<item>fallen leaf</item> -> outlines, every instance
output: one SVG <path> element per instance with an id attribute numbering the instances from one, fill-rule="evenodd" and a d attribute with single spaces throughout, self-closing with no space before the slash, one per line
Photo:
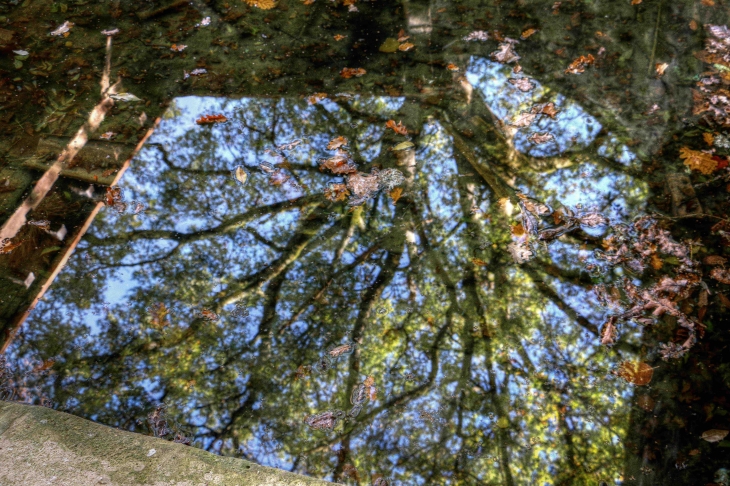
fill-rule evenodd
<path id="1" fill-rule="evenodd" d="M 354 201 L 351 201 L 351 204 L 356 205 L 365 201 L 378 191 L 379 187 L 378 177 L 374 175 L 363 174 L 355 172 L 348 176 L 347 184 L 347 188 L 352 192 L 355 197 Z"/>
<path id="2" fill-rule="evenodd" d="M 187 45 L 179 44 L 181 45 L 176 44 L 172 44 L 172 45 L 170 48 L 170 50 L 177 52 L 181 52 L 187 48 Z"/>
<path id="3" fill-rule="evenodd" d="M 238 166 L 235 170 L 234 174 L 237 181 L 243 185 L 245 185 L 246 184 L 248 180 L 249 174 L 242 166 Z"/>
<path id="4" fill-rule="evenodd" d="M 348 79 L 354 77 L 360 77 L 366 74 L 366 70 L 362 68 L 343 68 L 340 73 L 341 77 Z"/>
<path id="5" fill-rule="evenodd" d="M 268 10 L 273 9 L 276 5 L 276 0 L 244 0 L 245 3 L 251 6 L 264 10 Z"/>
<path id="6" fill-rule="evenodd" d="M 521 36 L 520 36 L 523 40 L 528 38 L 537 32 L 538 30 L 533 28 L 529 28 L 522 32 Z"/>
<path id="7" fill-rule="evenodd" d="M 211 310 L 207 309 L 202 309 L 200 312 L 200 316 L 204 319 L 210 321 L 216 321 L 220 318 L 219 317 L 216 313 Z"/>
<path id="8" fill-rule="evenodd" d="M 344 136 L 338 136 L 330 141 L 327 146 L 327 149 L 332 150 L 337 149 L 345 145 L 347 145 L 348 141 Z"/>
<path id="9" fill-rule="evenodd" d="M 394 120 L 388 120 L 385 125 L 386 127 L 391 129 L 396 133 L 401 135 L 405 135 L 409 134 L 407 129 L 400 121 L 396 124 Z"/>
<path id="10" fill-rule="evenodd" d="M 704 265 L 719 266 L 717 265 L 724 266 L 727 262 L 727 258 L 717 255 L 709 255 L 704 258 L 703 261 Z"/>
<path id="11" fill-rule="evenodd" d="M 706 6 L 710 7 L 715 6 L 715 4 L 714 0 L 701 0 L 701 4 L 704 6 Z"/>
<path id="12" fill-rule="evenodd" d="M 617 336 L 617 331 L 615 326 L 616 318 L 611 316 L 604 325 L 602 329 L 600 334 L 601 338 L 601 344 L 608 346 L 614 344 Z"/>
<path id="13" fill-rule="evenodd" d="M 398 42 L 404 42 L 410 38 L 410 36 L 406 35 L 404 30 L 402 29 L 401 29 L 398 34 L 397 38 Z"/>
<path id="14" fill-rule="evenodd" d="M 594 56 L 591 53 L 586 56 L 582 55 L 575 59 L 568 67 L 565 71 L 566 74 L 579 74 L 584 72 L 586 67 L 593 64 L 595 60 Z"/>
<path id="15" fill-rule="evenodd" d="M 518 43 L 518 41 L 507 38 L 507 42 L 501 43 L 498 46 L 498 50 L 491 53 L 491 57 L 498 62 L 505 63 L 510 63 L 518 61 L 521 57 L 514 51 L 514 44 Z"/>
<path id="16" fill-rule="evenodd" d="M 631 3 L 631 5 L 637 5 L 642 3 L 642 0 L 632 0 Z"/>
<path id="17" fill-rule="evenodd" d="M 554 140 L 554 136 L 548 132 L 541 133 L 535 132 L 527 139 L 535 144 L 542 144 L 547 143 Z"/>
<path id="18" fill-rule="evenodd" d="M 379 51 L 385 53 L 392 53 L 398 50 L 400 44 L 398 40 L 393 38 L 388 37 L 390 38 L 386 38 L 379 48 Z"/>
<path id="19" fill-rule="evenodd" d="M 658 254 L 654 253 L 653 253 L 650 258 L 649 262 L 651 266 L 654 270 L 660 270 L 663 266 L 663 260 L 660 258 Z"/>
<path id="20" fill-rule="evenodd" d="M 661 77 L 665 72 L 669 65 L 668 63 L 656 63 L 655 66 L 656 72 L 658 77 Z"/>
<path id="21" fill-rule="evenodd" d="M 398 50 L 403 51 L 405 51 L 404 52 L 412 49 L 415 45 L 409 42 L 406 42 L 399 45 Z"/>
<path id="22" fill-rule="evenodd" d="M 196 120 L 196 124 L 201 125 L 206 125 L 210 124 L 223 123 L 227 122 L 227 118 L 223 115 L 219 114 L 220 115 L 206 115 L 202 116 Z"/>
<path id="23" fill-rule="evenodd" d="M 400 151 L 405 150 L 411 148 L 415 146 L 412 142 L 408 141 L 406 141 L 398 144 L 391 148 L 392 151 Z"/>
<path id="24" fill-rule="evenodd" d="M 524 111 L 519 115 L 518 115 L 510 125 L 520 128 L 529 127 L 533 122 L 537 116 L 537 114 Z"/>
<path id="25" fill-rule="evenodd" d="M 402 194 L 403 190 L 401 187 L 397 187 L 390 191 L 389 195 L 394 203 L 395 205 L 400 198 Z"/>
<path id="26" fill-rule="evenodd" d="M 100 138 L 106 140 L 110 140 L 115 137 L 116 133 L 114 132 L 108 131 L 110 132 L 105 132 L 104 134 L 100 135 Z"/>
<path id="27" fill-rule="evenodd" d="M 337 34 L 333 36 L 335 41 L 340 41 L 346 38 L 346 36 L 345 35 Z"/>
<path id="28" fill-rule="evenodd" d="M 483 42 L 488 40 L 488 33 L 482 30 L 478 30 L 472 32 L 463 38 L 463 40 L 468 42 L 479 41 Z"/>
<path id="29" fill-rule="evenodd" d="M 338 202 L 345 201 L 347 197 L 350 193 L 345 184 L 330 184 L 327 190 L 325 190 L 324 194 L 327 199 L 333 202 Z"/>
<path id="30" fill-rule="evenodd" d="M 356 172 L 357 167 L 348 154 L 342 150 L 338 150 L 338 153 L 334 156 L 330 158 L 322 160 L 319 167 L 320 170 L 327 169 L 336 174 L 348 174 Z"/>
<path id="31" fill-rule="evenodd" d="M 703 138 L 706 143 L 710 146 L 713 146 L 714 142 L 714 136 L 712 133 L 708 132 L 703 132 Z"/>
<path id="32" fill-rule="evenodd" d="M 458 66 L 452 63 L 449 63 L 446 67 L 448 70 L 453 71 L 459 71 L 460 69 Z"/>
<path id="33" fill-rule="evenodd" d="M 553 102 L 549 102 L 542 104 L 538 104 L 532 107 L 531 112 L 537 114 L 542 114 L 548 116 L 552 119 L 554 119 L 560 111 L 558 108 L 556 108 Z"/>
<path id="34" fill-rule="evenodd" d="M 62 36 L 65 34 L 67 34 L 74 25 L 74 23 L 69 21 L 66 21 L 56 29 L 49 34 L 52 36 Z"/>
<path id="35" fill-rule="evenodd" d="M 691 30 L 696 31 L 698 28 L 698 24 L 695 20 L 691 20 L 689 24 L 689 26 Z"/>
<path id="36" fill-rule="evenodd" d="M 653 368 L 645 362 L 634 362 L 624 361 L 619 366 L 617 374 L 626 381 L 641 386 L 646 385 L 651 382 L 653 375 Z"/>
<path id="37" fill-rule="evenodd" d="M 518 89 L 523 92 L 528 92 L 534 89 L 536 86 L 530 79 L 525 77 L 519 78 L 509 78 L 507 81 Z"/>
<path id="38" fill-rule="evenodd" d="M 709 276 L 714 279 L 724 284 L 730 285 L 730 271 L 723 268 L 715 267 L 710 271 Z"/>
<path id="39" fill-rule="evenodd" d="M 6 240 L 0 241 L 0 254 L 8 254 L 21 245 L 25 240 L 20 240 L 16 242 L 12 242 L 8 239 L 4 239 Z"/>
<path id="40" fill-rule="evenodd" d="M 711 443 L 718 442 L 724 439 L 728 435 L 729 431 L 721 429 L 711 429 L 702 433 L 701 438 L 706 441 Z"/>
<path id="41" fill-rule="evenodd" d="M 322 100 L 327 98 L 327 94 L 325 93 L 319 92 L 321 93 L 315 93 L 307 97 L 307 102 L 311 105 L 315 104 L 321 101 Z"/>
<path id="42" fill-rule="evenodd" d="M 679 156 L 683 161 L 684 165 L 700 172 L 706 175 L 712 174 L 717 168 L 718 163 L 712 157 L 712 155 L 704 152 L 692 150 L 686 147 L 681 147 Z"/>

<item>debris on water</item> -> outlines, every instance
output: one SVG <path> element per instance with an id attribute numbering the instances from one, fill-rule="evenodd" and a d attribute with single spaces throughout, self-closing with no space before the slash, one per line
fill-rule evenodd
<path id="1" fill-rule="evenodd" d="M 130 102 L 138 102 L 143 100 L 130 93 L 113 93 L 108 96 L 115 101 Z"/>
<path id="2" fill-rule="evenodd" d="M 12 52 L 20 56 L 25 56 L 29 55 L 29 52 L 24 50 L 15 50 Z"/>
<path id="3" fill-rule="evenodd" d="M 405 177 L 401 171 L 393 168 L 388 168 L 390 169 L 385 169 L 377 173 L 378 181 L 380 187 L 387 191 L 389 191 L 405 182 Z"/>
<path id="4" fill-rule="evenodd" d="M 113 139 L 116 135 L 116 133 L 114 132 L 108 131 L 110 132 L 106 132 L 100 135 L 100 138 L 105 140 L 109 140 Z"/>
<path id="5" fill-rule="evenodd" d="M 119 33 L 121 31 L 117 28 L 113 28 L 115 29 L 109 29 L 101 31 L 101 35 L 102 34 L 106 36 L 113 36 Z"/>
<path id="6" fill-rule="evenodd" d="M 207 74 L 207 70 L 203 68 L 197 68 L 189 72 L 185 70 L 183 70 L 183 79 L 186 80 L 191 76 L 198 76 L 202 75 Z"/>
<path id="7" fill-rule="evenodd" d="M 234 171 L 234 176 L 237 181 L 242 185 L 245 185 L 248 181 L 249 177 L 249 173 L 244 167 L 240 166 L 238 166 Z"/>
<path id="8" fill-rule="evenodd" d="M 520 42 L 509 38 L 505 38 L 503 42 L 498 45 L 498 50 L 491 53 L 491 56 L 495 61 L 506 64 L 516 62 L 521 58 L 514 50 L 514 45 Z"/>
<path id="9" fill-rule="evenodd" d="M 60 25 L 60 26 L 50 33 L 51 36 L 66 36 L 74 25 L 74 23 L 69 21 L 65 21 L 64 23 Z"/>
<path id="10" fill-rule="evenodd" d="M 356 346 L 355 343 L 349 342 L 351 343 L 347 343 L 332 347 L 327 350 L 327 354 L 330 358 L 335 359 L 351 354 L 354 350 Z"/>
<path id="11" fill-rule="evenodd" d="M 202 19 L 200 23 L 196 24 L 196 27 L 201 27 L 210 25 L 211 22 L 211 18 L 208 16 Z"/>
<path id="12" fill-rule="evenodd" d="M 479 41 L 483 42 L 487 41 L 489 37 L 487 32 L 482 30 L 473 31 L 473 32 L 463 37 L 463 41 L 470 42 Z"/>
<path id="13" fill-rule="evenodd" d="M 309 416 L 304 419 L 304 423 L 315 430 L 333 430 L 337 424 L 339 420 L 345 417 L 345 412 L 338 410 L 332 410 Z"/>
<path id="14" fill-rule="evenodd" d="M 147 457 L 149 457 L 153 456 L 156 452 L 156 450 L 154 449 L 150 449 L 147 454 Z"/>

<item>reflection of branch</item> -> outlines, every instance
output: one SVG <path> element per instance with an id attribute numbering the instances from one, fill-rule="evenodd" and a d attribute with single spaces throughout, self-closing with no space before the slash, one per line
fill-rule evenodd
<path id="1" fill-rule="evenodd" d="M 545 281 L 539 274 L 535 263 L 526 263 L 521 267 L 533 281 L 539 291 L 569 317 L 592 334 L 598 337 L 598 328 L 585 317 L 580 314 L 562 299 L 558 293 L 549 285 Z"/>

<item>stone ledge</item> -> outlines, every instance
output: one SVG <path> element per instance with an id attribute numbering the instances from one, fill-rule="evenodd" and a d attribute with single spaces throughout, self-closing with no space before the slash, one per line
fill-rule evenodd
<path id="1" fill-rule="evenodd" d="M 65 413 L 42 407 L 9 402 L 0 402 L 0 486 L 23 485 L 64 485 L 75 486 L 105 484 L 109 485 L 192 486 L 214 485 L 229 486 L 307 486 L 332 484 L 327 482 L 259 465 L 240 459 L 218 456 L 199 449 L 151 437 L 115 429 Z"/>

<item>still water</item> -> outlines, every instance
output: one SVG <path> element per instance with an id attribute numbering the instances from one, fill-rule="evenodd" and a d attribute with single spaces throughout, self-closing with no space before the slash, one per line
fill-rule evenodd
<path id="1" fill-rule="evenodd" d="M 720 1 L 446 1 L 385 3 L 381 0 L 75 1 L 6 0 L 0 7 L 0 331 L 0 398 L 44 405 L 102 423 L 338 483 L 358 485 L 730 485 L 730 372 L 728 318 L 730 99 L 730 18 Z"/>

